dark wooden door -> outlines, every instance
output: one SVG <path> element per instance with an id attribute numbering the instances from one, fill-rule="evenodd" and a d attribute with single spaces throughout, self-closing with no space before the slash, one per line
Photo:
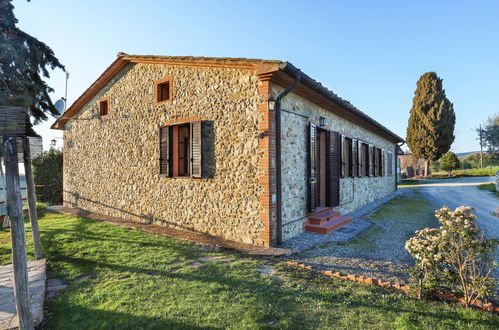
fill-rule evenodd
<path id="1" fill-rule="evenodd" d="M 327 198 L 328 202 L 328 206 L 333 207 L 340 205 L 340 185 L 341 163 L 341 136 L 338 132 L 330 131 L 328 134 L 328 150 L 329 152 L 327 169 L 328 167 L 328 194 Z"/>

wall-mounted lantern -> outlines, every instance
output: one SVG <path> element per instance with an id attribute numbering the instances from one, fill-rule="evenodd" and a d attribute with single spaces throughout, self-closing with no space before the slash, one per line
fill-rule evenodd
<path id="1" fill-rule="evenodd" d="M 269 99 L 268 102 L 268 107 L 269 111 L 275 111 L 276 103 L 277 102 L 273 99 Z"/>

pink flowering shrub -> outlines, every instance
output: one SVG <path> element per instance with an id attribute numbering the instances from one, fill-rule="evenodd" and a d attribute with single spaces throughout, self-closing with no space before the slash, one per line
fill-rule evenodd
<path id="1" fill-rule="evenodd" d="M 474 208 L 462 206 L 452 211 L 447 206 L 435 211 L 435 215 L 441 224 L 440 228 L 427 228 L 416 231 L 416 235 L 406 242 L 405 249 L 417 260 L 410 276 L 415 280 L 419 298 L 424 293 L 429 293 L 440 290 L 454 293 L 463 296 L 467 305 L 475 299 L 486 299 L 495 294 L 496 280 L 489 275 L 495 265 L 493 261 L 492 254 L 497 245 L 497 240 L 488 240 L 484 239 L 475 221 L 476 217 L 472 212 Z"/>

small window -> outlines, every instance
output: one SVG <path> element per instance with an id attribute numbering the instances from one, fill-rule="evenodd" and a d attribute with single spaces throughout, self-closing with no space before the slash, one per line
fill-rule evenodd
<path id="1" fill-rule="evenodd" d="M 159 103 L 167 102 L 171 100 L 172 96 L 172 81 L 171 77 L 169 77 L 156 81 L 155 84 L 155 88 L 156 102 Z"/>
<path id="2" fill-rule="evenodd" d="M 109 112 L 109 99 L 110 98 L 107 97 L 99 99 L 98 103 L 99 111 L 99 115 L 102 117 L 107 116 Z"/>

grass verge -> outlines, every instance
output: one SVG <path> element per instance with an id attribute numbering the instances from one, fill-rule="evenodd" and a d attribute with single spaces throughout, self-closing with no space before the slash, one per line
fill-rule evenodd
<path id="1" fill-rule="evenodd" d="M 173 328 L 177 329 L 218 328 L 240 329 L 289 328 L 306 329 L 327 328 L 498 328 L 499 318 L 491 314 L 436 302 L 418 301 L 385 289 L 343 281 L 270 261 L 260 260 L 246 261 L 240 255 L 226 251 L 207 253 L 195 244 L 73 216 L 47 214 L 40 219 L 40 225 L 44 254 L 48 259 L 48 277 L 58 277 L 70 285 L 56 297 L 46 302 L 48 319 L 45 327 L 53 329 L 144 329 Z M 1 228 L 0 233 L 1 264 L 10 263 L 10 249 L 9 230 Z M 216 261 L 202 262 L 198 268 L 191 265 L 206 256 L 219 256 L 234 262 Z M 273 276 L 261 275 L 258 269 L 264 262 L 272 265 L 275 271 Z M 33 255 L 28 223 L 27 223 L 29 255 Z"/>
<path id="2" fill-rule="evenodd" d="M 427 180 L 421 179 L 403 179 L 398 185 L 398 187 L 404 187 L 418 185 L 429 183 Z"/>
<path id="3" fill-rule="evenodd" d="M 477 187 L 481 190 L 485 190 L 489 191 L 493 193 L 497 196 L 499 197 L 499 193 L 496 189 L 495 183 L 485 183 L 487 184 L 482 184 Z"/>
<path id="4" fill-rule="evenodd" d="M 404 247 L 407 240 L 414 235 L 414 231 L 429 227 L 434 227 L 438 225 L 438 222 L 434 216 L 434 206 L 427 200 L 416 190 L 410 196 L 399 196 L 386 203 L 366 219 L 372 222 L 372 226 L 365 232 L 348 244 L 358 251 L 380 251 L 387 248 L 386 244 L 392 247 L 396 244 L 400 250 L 402 249 L 401 253 L 405 253 Z"/>
<path id="5" fill-rule="evenodd" d="M 434 179 L 444 179 L 464 177 L 487 176 L 495 176 L 497 170 L 498 171 L 499 171 L 499 167 L 494 167 L 496 168 L 474 169 L 469 169 L 452 171 L 450 178 L 447 172 L 436 172 L 431 174 L 431 178 Z"/>

